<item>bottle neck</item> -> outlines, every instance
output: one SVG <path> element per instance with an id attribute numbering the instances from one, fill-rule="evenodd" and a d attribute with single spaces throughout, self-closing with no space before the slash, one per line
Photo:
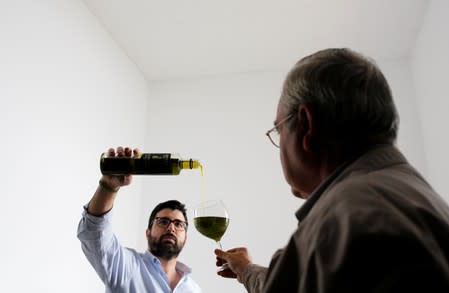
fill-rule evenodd
<path id="1" fill-rule="evenodd" d="M 198 160 L 195 160 L 192 159 L 188 160 L 181 160 L 179 161 L 179 165 L 180 169 L 195 169 L 200 168 L 201 164 Z"/>

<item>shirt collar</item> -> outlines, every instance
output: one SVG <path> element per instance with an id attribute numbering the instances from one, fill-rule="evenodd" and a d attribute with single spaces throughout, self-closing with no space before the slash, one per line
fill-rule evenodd
<path id="1" fill-rule="evenodd" d="M 316 188 L 302 206 L 297 211 L 295 214 L 299 222 L 301 222 L 307 215 L 315 204 L 319 199 L 324 192 L 331 184 L 342 172 L 350 163 L 351 162 L 346 162 L 340 166 L 323 182 Z"/>
<path id="2" fill-rule="evenodd" d="M 177 260 L 175 268 L 179 272 L 183 275 L 186 275 L 191 273 L 192 271 L 190 267 L 189 267 L 185 264 Z M 145 252 L 145 256 L 149 262 L 160 267 L 161 265 L 161 263 L 159 259 L 155 256 L 148 250 Z"/>
<path id="3" fill-rule="evenodd" d="M 395 146 L 382 144 L 384 145 L 375 145 L 364 153 L 342 164 L 324 181 L 316 188 L 302 206 L 297 211 L 295 214 L 300 224 L 303 221 L 315 204 L 326 190 L 334 183 L 346 177 L 346 175 L 354 171 L 362 169 L 372 169 L 381 168 L 393 164 L 399 164 L 407 162 L 405 158 Z"/>

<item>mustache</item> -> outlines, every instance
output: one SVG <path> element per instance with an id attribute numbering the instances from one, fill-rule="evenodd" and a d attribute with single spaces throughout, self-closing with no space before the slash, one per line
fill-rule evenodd
<path id="1" fill-rule="evenodd" d="M 177 239 L 176 235 L 175 235 L 172 233 L 168 232 L 168 233 L 162 235 L 160 238 L 161 241 L 167 238 L 174 239 L 177 243 Z"/>

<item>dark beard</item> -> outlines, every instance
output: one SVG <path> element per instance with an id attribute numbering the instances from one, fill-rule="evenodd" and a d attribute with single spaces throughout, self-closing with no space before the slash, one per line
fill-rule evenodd
<path id="1" fill-rule="evenodd" d="M 150 251 L 154 256 L 159 257 L 165 260 L 170 260 L 177 257 L 181 251 L 183 247 L 183 245 L 178 245 L 177 239 L 175 243 L 169 242 L 162 240 L 164 236 L 167 236 L 167 234 L 161 236 L 159 240 L 154 237 L 150 237 L 148 240 L 148 246 Z"/>

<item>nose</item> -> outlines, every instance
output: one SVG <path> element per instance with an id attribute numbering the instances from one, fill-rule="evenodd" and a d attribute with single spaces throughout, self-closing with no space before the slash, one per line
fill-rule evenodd
<path id="1" fill-rule="evenodd" d="M 166 229 L 169 231 L 174 231 L 172 232 L 176 231 L 175 227 L 174 222 L 170 222 Z"/>

